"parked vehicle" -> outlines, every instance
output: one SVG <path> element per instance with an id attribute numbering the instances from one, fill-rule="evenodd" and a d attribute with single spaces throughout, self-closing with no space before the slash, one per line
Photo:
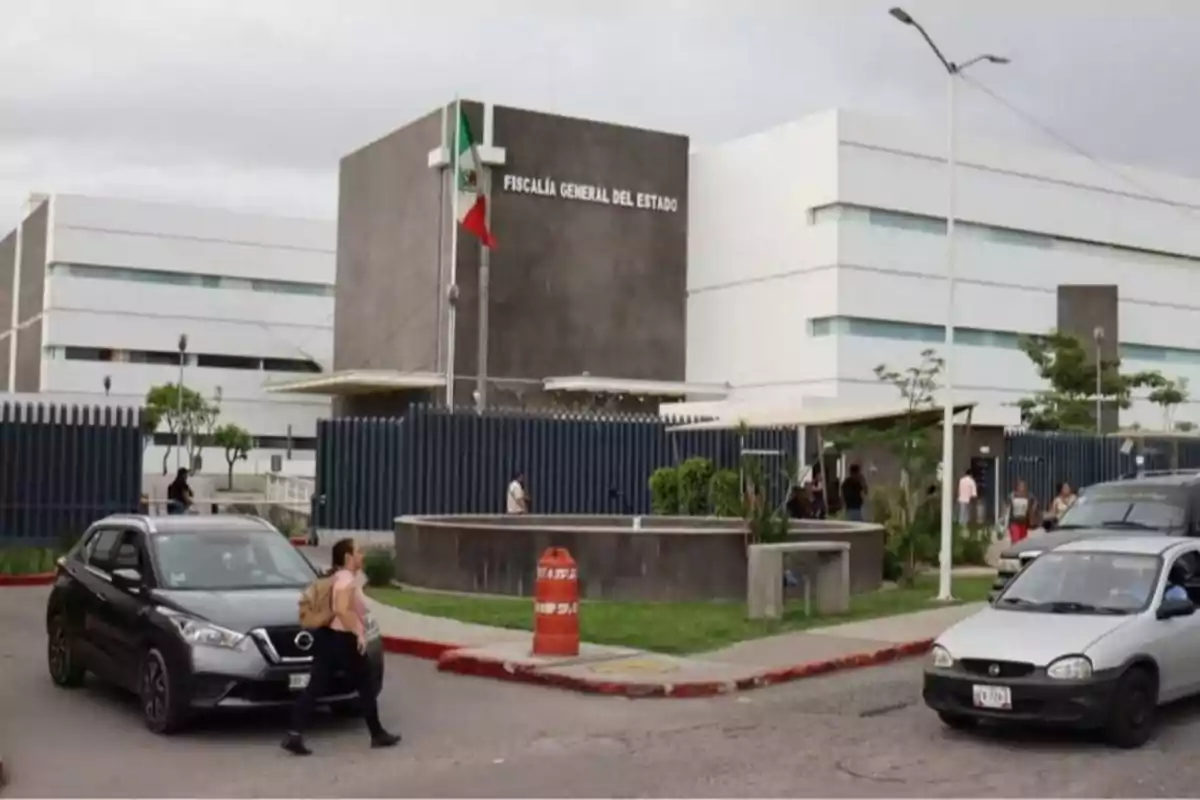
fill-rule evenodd
<path id="1" fill-rule="evenodd" d="M 987 608 L 949 628 L 934 643 L 924 675 L 923 700 L 952 728 L 967 729 L 983 720 L 1038 723 L 1102 729 L 1111 742 L 1122 747 L 1138 747 L 1151 737 L 1158 706 L 1200 692 L 1200 616 L 1194 615 L 1200 595 L 1200 540 L 1159 535 L 1085 539 L 1061 545 L 1028 565 Z"/>
<path id="2" fill-rule="evenodd" d="M 165 516 L 115 515 L 94 523 L 60 563 L 47 608 L 48 666 L 53 682 L 62 687 L 79 686 L 88 672 L 138 695 L 147 727 L 164 735 L 179 729 L 198 711 L 288 704 L 308 684 L 313 636 L 298 625 L 298 602 L 303 589 L 317 577 L 317 569 L 266 520 L 243 516 Z M 356 696 L 350 684 L 339 677 L 323 702 L 342 712 L 357 708 Z M 376 671 L 376 692 L 381 687 L 383 674 L 382 644 L 376 623 L 368 622 L 369 654 Z"/>
<path id="3" fill-rule="evenodd" d="M 1024 567 L 1043 553 L 1069 542 L 1100 536 L 1147 534 L 1151 535 L 1200 536 L 1200 473 L 1193 471 L 1155 473 L 1094 485 L 1083 490 L 1072 507 L 1065 512 L 1052 532 L 1038 533 L 1002 551 L 999 557 L 995 590 L 1001 589 Z"/>

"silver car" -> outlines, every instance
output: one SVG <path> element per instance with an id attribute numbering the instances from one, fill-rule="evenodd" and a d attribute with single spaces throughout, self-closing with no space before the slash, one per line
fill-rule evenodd
<path id="1" fill-rule="evenodd" d="M 945 631 L 934 643 L 924 675 L 923 700 L 952 728 L 967 729 L 982 720 L 1041 723 L 1103 730 L 1109 742 L 1121 747 L 1139 747 L 1152 736 L 1158 706 L 1200 692 L 1200 616 L 1194 615 L 1200 594 L 1200 540 L 1169 536 L 1135 535 L 1068 542 L 1041 556 L 1008 583 L 991 605 Z"/>

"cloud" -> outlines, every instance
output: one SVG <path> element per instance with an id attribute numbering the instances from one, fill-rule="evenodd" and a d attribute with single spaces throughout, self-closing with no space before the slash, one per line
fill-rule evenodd
<path id="1" fill-rule="evenodd" d="M 639 0 L 468 0 L 440 5 L 419 0 L 6 0 L 0 34 L 0 104 L 0 220 L 11 222 L 30 191 L 76 191 L 330 217 L 336 212 L 336 170 L 339 157 L 457 95 L 686 133 L 700 144 L 718 142 L 835 105 L 927 118 L 941 124 L 946 78 L 919 37 L 886 15 L 892 0 Z M 1184 0 L 1096 0 L 1054 3 L 1013 0 L 910 0 L 906 4 L 953 59 L 989 50 L 1013 57 L 1010 67 L 979 69 L 978 79 L 1089 150 L 1110 158 L 1200 175 L 1192 77 L 1200 67 L 1200 8 Z M 1046 143 L 1038 133 L 984 96 L 966 92 L 961 117 L 965 129 Z"/>

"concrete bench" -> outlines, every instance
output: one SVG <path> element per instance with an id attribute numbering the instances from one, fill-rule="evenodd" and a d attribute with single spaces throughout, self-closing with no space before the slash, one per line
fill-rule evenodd
<path id="1" fill-rule="evenodd" d="M 810 589 L 815 593 L 817 612 L 823 614 L 844 613 L 849 610 L 850 584 L 850 544 L 846 542 L 820 541 L 788 542 L 750 545 L 748 549 L 747 610 L 749 619 L 777 619 L 782 616 L 784 604 L 783 577 L 783 560 L 786 553 L 807 553 L 816 555 L 816 566 L 810 575 L 806 575 L 806 591 Z"/>

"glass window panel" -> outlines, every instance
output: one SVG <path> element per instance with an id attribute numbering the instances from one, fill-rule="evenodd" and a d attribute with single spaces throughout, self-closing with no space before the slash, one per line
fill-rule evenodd
<path id="1" fill-rule="evenodd" d="M 833 318 L 816 318 L 810 319 L 810 336 L 815 337 L 813 338 L 830 336 L 833 331 Z"/>

